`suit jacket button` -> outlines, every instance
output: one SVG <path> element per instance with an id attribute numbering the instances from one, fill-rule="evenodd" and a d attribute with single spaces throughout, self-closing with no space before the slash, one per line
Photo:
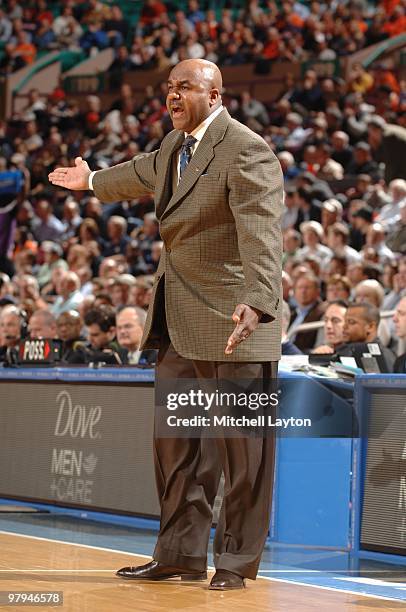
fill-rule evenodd
<path id="1" fill-rule="evenodd" d="M 170 253 L 171 251 L 170 247 L 169 249 L 168 247 L 166 250 L 167 253 Z"/>

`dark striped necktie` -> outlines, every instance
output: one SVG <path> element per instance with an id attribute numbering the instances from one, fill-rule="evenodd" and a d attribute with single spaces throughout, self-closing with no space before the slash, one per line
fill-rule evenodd
<path id="1" fill-rule="evenodd" d="M 180 161 L 179 174 L 179 178 L 181 178 L 183 173 L 190 161 L 192 157 L 192 148 L 197 141 L 197 139 L 189 135 L 185 139 L 181 147 L 180 152 Z"/>

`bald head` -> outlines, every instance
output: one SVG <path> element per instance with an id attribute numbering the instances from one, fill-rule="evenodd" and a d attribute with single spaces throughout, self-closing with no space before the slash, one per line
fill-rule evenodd
<path id="1" fill-rule="evenodd" d="M 188 71 L 197 76 L 208 84 L 209 87 L 217 88 L 221 94 L 222 88 L 222 75 L 220 70 L 217 65 L 210 61 L 203 59 L 188 59 L 180 62 L 175 66 L 171 72 L 171 75 L 179 71 Z"/>
<path id="2" fill-rule="evenodd" d="M 221 106 L 222 75 L 219 69 L 214 63 L 201 59 L 189 59 L 181 62 L 174 67 L 169 75 L 168 82 L 167 107 L 175 129 L 190 133 L 212 113 Z"/>

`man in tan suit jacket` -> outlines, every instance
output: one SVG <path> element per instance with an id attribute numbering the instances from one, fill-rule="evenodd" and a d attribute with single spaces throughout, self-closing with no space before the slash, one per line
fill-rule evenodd
<path id="1" fill-rule="evenodd" d="M 158 380 L 182 378 L 203 379 L 261 378 L 276 375 L 281 346 L 280 316 L 282 243 L 280 226 L 283 198 L 283 180 L 279 162 L 262 138 L 229 116 L 221 103 L 221 73 L 215 65 L 204 60 L 186 60 L 176 65 L 169 76 L 167 106 L 175 129 L 166 136 L 157 152 L 137 155 L 133 160 L 93 174 L 82 158 L 76 158 L 74 168 L 59 168 L 50 174 L 50 182 L 72 189 L 92 188 L 99 199 L 106 202 L 134 198 L 153 191 L 164 246 L 156 276 L 141 348 L 159 348 L 156 376 Z M 158 492 L 161 504 L 161 527 L 152 562 L 143 566 L 124 568 L 117 573 L 124 578 L 158 580 L 179 576 L 183 579 L 200 580 L 206 577 L 207 549 L 212 519 L 212 509 L 221 473 L 225 475 L 225 492 L 214 544 L 215 574 L 209 587 L 213 589 L 243 588 L 245 578 L 255 579 L 269 524 L 274 457 L 274 439 L 266 435 L 262 438 L 154 438 L 154 455 Z"/>

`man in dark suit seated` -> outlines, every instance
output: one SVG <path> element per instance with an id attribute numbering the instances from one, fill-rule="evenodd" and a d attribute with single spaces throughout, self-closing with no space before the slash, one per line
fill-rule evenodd
<path id="1" fill-rule="evenodd" d="M 76 310 L 70 310 L 60 314 L 56 321 L 57 336 L 62 342 L 62 362 L 66 364 L 71 364 L 84 363 L 83 356 L 83 349 L 85 345 L 85 339 L 81 336 L 81 332 L 83 323 L 81 316 Z"/>
<path id="2" fill-rule="evenodd" d="M 375 357 L 378 363 L 378 367 L 381 372 L 391 372 L 393 367 L 395 357 L 392 351 L 382 346 L 377 336 L 377 332 L 380 319 L 380 314 L 378 308 L 368 303 L 357 303 L 349 306 L 345 316 L 343 335 L 344 342 L 336 348 L 336 353 L 339 357 L 344 356 L 349 356 L 354 357 L 360 367 L 364 367 L 365 363 L 361 364 L 360 361 L 364 353 L 368 353 Z"/>
<path id="3" fill-rule="evenodd" d="M 19 342 L 22 336 L 24 322 L 23 313 L 14 305 L 11 304 L 4 306 L 0 313 L 0 361 L 6 361 L 11 360 L 17 355 Z"/>
<path id="4" fill-rule="evenodd" d="M 284 301 L 283 303 L 282 316 L 282 355 L 301 355 L 302 353 L 294 343 L 290 341 L 287 335 L 287 330 L 289 326 L 291 313 L 288 303 Z"/>
<path id="5" fill-rule="evenodd" d="M 72 349 L 69 353 L 65 350 L 64 359 L 71 364 L 86 364 L 98 362 L 113 365 L 121 365 L 122 361 L 118 344 L 115 340 L 115 311 L 112 307 L 105 305 L 98 306 L 100 307 L 90 309 L 85 316 L 85 322 L 87 337 L 87 342 L 77 342 L 78 338 L 73 342 Z M 78 333 L 79 321 L 75 318 L 77 323 L 76 334 Z M 61 319 L 64 313 L 57 319 L 61 325 Z M 68 349 L 65 342 L 65 349 Z"/>
<path id="6" fill-rule="evenodd" d="M 157 351 L 150 349 L 140 350 L 140 345 L 146 318 L 146 314 L 144 310 L 138 306 L 126 306 L 117 313 L 116 318 L 117 340 L 121 349 L 120 354 L 123 364 L 151 366 L 155 363 Z"/>
<path id="7" fill-rule="evenodd" d="M 310 272 L 300 276 L 297 280 L 294 287 L 294 295 L 297 305 L 292 314 L 289 330 L 290 332 L 302 324 L 321 320 L 324 311 L 320 299 L 320 286 L 318 278 Z M 309 352 L 315 345 L 318 329 L 314 330 L 298 332 L 289 338 L 303 353 Z"/>
<path id="8" fill-rule="evenodd" d="M 398 339 L 405 340 L 406 338 L 406 296 L 404 296 L 399 302 L 396 308 L 395 313 L 393 319 L 395 325 L 396 335 Z M 398 373 L 406 374 L 406 353 L 403 353 L 395 360 L 393 372 Z"/>

